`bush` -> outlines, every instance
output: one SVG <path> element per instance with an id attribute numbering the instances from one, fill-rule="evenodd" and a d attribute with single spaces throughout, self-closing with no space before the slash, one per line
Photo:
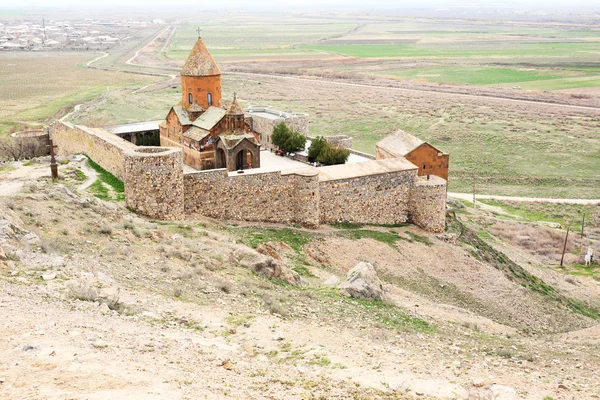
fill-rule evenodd
<path id="1" fill-rule="evenodd" d="M 288 152 L 292 152 L 304 150 L 306 143 L 306 137 L 288 128 L 285 122 L 281 122 L 273 128 L 272 143 L 276 146 L 281 150 Z"/>
<path id="2" fill-rule="evenodd" d="M 329 144 L 325 138 L 321 136 L 319 136 L 312 140 L 311 145 L 308 150 L 308 158 L 312 160 L 317 160 L 317 159 L 321 153 L 325 148 L 329 147 Z"/>
<path id="3" fill-rule="evenodd" d="M 43 149 L 37 144 L 25 138 L 19 138 L 5 137 L 0 139 L 0 159 L 7 159 L 17 161 L 32 158 L 37 156 L 43 154 Z"/>
<path id="4" fill-rule="evenodd" d="M 328 145 L 325 149 L 322 150 L 317 159 L 317 161 L 325 165 L 330 165 L 343 164 L 347 161 L 350 154 L 349 150 L 344 148 L 338 147 L 332 147 Z"/>

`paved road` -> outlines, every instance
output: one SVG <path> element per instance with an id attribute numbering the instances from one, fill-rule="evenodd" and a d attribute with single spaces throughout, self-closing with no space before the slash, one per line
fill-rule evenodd
<path id="1" fill-rule="evenodd" d="M 530 202 L 550 203 L 559 204 L 591 205 L 600 205 L 600 199 L 570 199 L 548 198 L 521 197 L 513 196 L 485 195 L 476 194 L 476 200 L 483 199 L 505 201 Z M 473 197 L 472 193 L 456 193 L 448 192 L 449 197 L 457 198 L 463 200 L 473 201 Z"/>

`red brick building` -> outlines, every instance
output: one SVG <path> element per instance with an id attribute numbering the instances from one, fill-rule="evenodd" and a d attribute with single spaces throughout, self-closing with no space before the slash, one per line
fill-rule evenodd
<path id="1" fill-rule="evenodd" d="M 429 175 L 434 175 L 442 178 L 448 181 L 449 161 L 449 154 L 440 150 L 428 143 L 406 132 L 400 130 L 395 133 L 386 137 L 376 144 L 376 159 L 382 159 L 403 157 L 418 167 L 418 175 L 422 176 Z"/>
<path id="2" fill-rule="evenodd" d="M 183 149 L 185 164 L 200 170 L 219 168 L 226 168 L 230 171 L 260 167 L 260 154 L 259 135 L 251 129 L 251 118 L 246 116 L 235 96 L 227 108 L 223 107 L 221 92 L 221 72 L 202 40 L 198 38 L 181 72 L 182 90 L 182 98 L 179 104 L 171 108 L 165 120 L 160 125 L 160 140 L 161 146 L 179 147 Z"/>

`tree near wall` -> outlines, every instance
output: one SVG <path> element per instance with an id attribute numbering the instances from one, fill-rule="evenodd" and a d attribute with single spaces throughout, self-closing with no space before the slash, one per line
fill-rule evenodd
<path id="1" fill-rule="evenodd" d="M 306 137 L 297 132 L 291 130 L 285 123 L 286 122 L 282 122 L 274 127 L 273 131 L 272 140 L 273 144 L 283 151 L 288 152 L 292 152 L 304 150 L 306 143 Z"/>
<path id="2" fill-rule="evenodd" d="M 308 156 L 309 160 L 317 160 L 322 151 L 326 148 L 330 146 L 329 145 L 327 141 L 324 137 L 320 136 L 319 136 L 312 140 L 311 145 L 308 150 Z"/>
<path id="3" fill-rule="evenodd" d="M 340 147 L 333 147 L 327 143 L 327 146 L 322 150 L 317 158 L 317 161 L 325 165 L 330 165 L 345 164 L 348 159 L 350 154 L 350 150 Z"/>

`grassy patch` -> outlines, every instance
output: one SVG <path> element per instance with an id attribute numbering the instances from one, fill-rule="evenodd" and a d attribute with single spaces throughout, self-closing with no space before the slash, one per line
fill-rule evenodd
<path id="1" fill-rule="evenodd" d="M 85 181 L 87 178 L 86 174 L 81 170 L 80 169 L 76 169 L 75 171 L 75 175 L 77 179 L 77 180 L 81 181 Z"/>
<path id="2" fill-rule="evenodd" d="M 410 237 L 410 241 L 424 244 L 428 246 L 432 246 L 433 244 L 430 239 L 424 236 L 419 235 L 409 231 L 404 232 Z"/>
<path id="3" fill-rule="evenodd" d="M 359 58 L 380 58 L 403 57 L 417 58 L 426 57 L 517 57 L 525 58 L 535 57 L 587 55 L 587 53 L 600 50 L 600 43 L 594 42 L 587 43 L 545 43 L 525 44 L 514 43 L 510 45 L 505 45 L 491 47 L 483 44 L 477 45 L 438 46 L 432 45 L 399 45 L 393 44 L 371 45 L 359 44 L 304 46 L 305 49 L 331 52 Z"/>
<path id="4" fill-rule="evenodd" d="M 400 311 L 396 306 L 386 304 L 380 301 L 370 301 L 358 299 L 348 299 L 348 301 L 356 303 L 365 308 L 373 315 L 376 320 L 391 329 L 401 331 L 409 330 L 423 332 L 432 332 L 435 330 L 433 326 L 426 321 L 419 318 L 413 317 Z"/>
<path id="5" fill-rule="evenodd" d="M 558 224 L 565 229 L 566 225 L 570 225 L 572 230 L 581 232 L 581 225 L 584 213 L 589 224 L 591 214 L 592 215 L 598 214 L 597 207 L 582 205 L 557 204 L 545 203 L 523 202 L 508 202 L 493 200 L 478 200 L 483 203 L 501 208 L 508 213 L 516 216 L 528 222 L 545 222 Z"/>
<path id="6" fill-rule="evenodd" d="M 361 224 L 356 224 L 348 222 L 342 222 L 338 223 L 332 224 L 333 227 L 340 229 L 359 229 L 363 227 L 365 225 Z"/>
<path id="7" fill-rule="evenodd" d="M 307 364 L 310 365 L 314 365 L 322 367 L 326 367 L 330 365 L 331 364 L 331 360 L 326 357 L 315 357 L 309 361 L 308 362 Z"/>
<path id="8" fill-rule="evenodd" d="M 90 186 L 89 190 L 98 198 L 105 200 L 125 201 L 124 186 L 123 182 L 97 164 L 88 157 L 88 165 L 98 173 L 98 179 Z"/>
<path id="9" fill-rule="evenodd" d="M 364 229 L 349 229 L 337 233 L 339 236 L 353 240 L 368 239 L 372 239 L 393 246 L 397 241 L 401 239 L 398 233 L 393 231 L 386 232 Z"/>
<path id="10" fill-rule="evenodd" d="M 230 230 L 245 244 L 253 248 L 257 248 L 262 244 L 266 242 L 282 242 L 288 245 L 298 254 L 302 254 L 302 247 L 310 242 L 313 238 L 312 234 L 294 229 L 286 228 L 282 229 L 268 228 L 234 228 Z"/>
<path id="11" fill-rule="evenodd" d="M 578 264 L 574 264 L 569 266 L 565 266 L 564 268 L 557 267 L 556 269 L 561 272 L 571 275 L 580 276 L 586 276 L 591 277 L 600 276 L 600 264 L 595 262 L 588 266 Z"/>

